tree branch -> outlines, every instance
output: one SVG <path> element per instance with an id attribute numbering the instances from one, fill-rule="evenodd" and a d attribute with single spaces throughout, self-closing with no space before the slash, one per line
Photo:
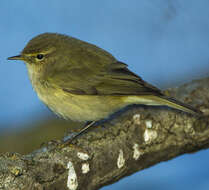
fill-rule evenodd
<path id="1" fill-rule="evenodd" d="M 175 110 L 164 107 L 133 106 L 110 121 L 106 122 L 104 128 L 99 126 L 90 131 L 74 141 L 73 144 L 63 147 L 57 143 L 50 143 L 45 147 L 29 155 L 22 155 L 15 153 L 9 153 L 1 154 L 0 159 L 0 189 L 17 190 L 17 189 L 26 190 L 60 189 L 65 190 L 74 190 L 78 189 L 93 190 L 98 189 L 105 185 L 113 183 L 124 177 L 163 161 L 171 159 L 179 155 L 196 151 L 209 147 L 209 116 L 198 118 Z M 189 83 L 178 88 L 167 90 L 167 93 L 202 110 L 205 114 L 209 114 L 209 78 Z"/>

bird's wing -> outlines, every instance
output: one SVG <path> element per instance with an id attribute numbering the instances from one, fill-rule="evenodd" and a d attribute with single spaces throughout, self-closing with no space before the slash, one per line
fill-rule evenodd
<path id="1" fill-rule="evenodd" d="M 138 76 L 132 72 L 128 69 L 126 64 L 119 62 L 115 62 L 117 63 L 112 63 L 104 66 L 100 68 L 100 70 L 92 68 L 75 68 L 67 69 L 54 73 L 50 79 L 52 84 L 55 84 L 59 88 L 70 93 L 84 95 L 147 95 L 152 94 L 159 95 L 163 95 L 160 90 L 144 81 Z"/>

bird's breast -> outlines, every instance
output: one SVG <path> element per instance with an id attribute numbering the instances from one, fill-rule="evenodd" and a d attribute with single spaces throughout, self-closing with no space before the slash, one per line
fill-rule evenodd
<path id="1" fill-rule="evenodd" d="M 35 92 L 36 91 L 39 98 L 54 112 L 58 115 L 66 119 L 70 119 L 76 121 L 95 121 L 106 118 L 113 113 L 121 108 L 125 106 L 125 104 L 121 97 L 104 96 L 90 95 L 77 95 L 66 92 L 61 89 L 52 87 L 48 84 L 42 85 L 44 84 L 34 85 Z"/>

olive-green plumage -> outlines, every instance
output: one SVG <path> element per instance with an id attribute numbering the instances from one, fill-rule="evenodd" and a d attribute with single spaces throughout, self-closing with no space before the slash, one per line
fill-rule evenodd
<path id="1" fill-rule="evenodd" d="M 35 90 L 42 101 L 57 114 L 65 118 L 69 118 L 73 120 L 82 121 L 96 121 L 107 117 L 116 111 L 128 105 L 133 104 L 158 105 L 164 105 L 190 113 L 195 114 L 201 114 L 201 112 L 188 105 L 182 103 L 172 98 L 165 96 L 160 90 L 144 81 L 138 76 L 129 70 L 126 64 L 118 61 L 110 54 L 104 50 L 96 46 L 69 36 L 53 33 L 44 33 L 34 38 L 28 43 L 19 56 L 10 57 L 9 59 L 25 60 L 27 66 L 30 79 Z"/>

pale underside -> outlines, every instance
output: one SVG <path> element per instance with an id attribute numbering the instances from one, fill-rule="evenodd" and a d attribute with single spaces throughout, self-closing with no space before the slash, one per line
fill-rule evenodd
<path id="1" fill-rule="evenodd" d="M 117 95 L 113 96 L 107 95 L 102 96 L 98 95 L 77 95 L 68 93 L 61 90 L 49 89 L 40 89 L 36 90 L 39 97 L 51 110 L 62 117 L 66 119 L 70 119 L 76 121 L 97 121 L 106 118 L 110 115 L 124 107 L 131 104 L 136 104 L 155 105 L 159 105 L 161 104 L 153 100 L 151 94 L 148 98 L 148 96 L 123 96 Z M 47 90 L 47 93 L 50 93 L 50 96 L 41 96 L 42 92 L 39 92 L 42 90 Z"/>

